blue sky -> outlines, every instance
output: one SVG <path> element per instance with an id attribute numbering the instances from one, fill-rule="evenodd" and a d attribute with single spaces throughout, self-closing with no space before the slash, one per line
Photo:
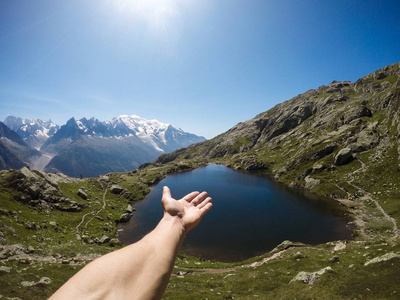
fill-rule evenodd
<path id="1" fill-rule="evenodd" d="M 278 104 L 310 89 L 338 80 L 355 80 L 382 67 L 400 61 L 400 0 L 337 0 L 333 1 L 317 0 L 112 0 L 0 0 L 0 121 L 11 115 L 30 118 L 51 119 L 61 126 L 70 118 L 95 117 L 104 121 L 122 114 L 134 114 L 172 124 L 184 130 L 211 138 L 227 130 L 239 122 L 244 121 Z"/>

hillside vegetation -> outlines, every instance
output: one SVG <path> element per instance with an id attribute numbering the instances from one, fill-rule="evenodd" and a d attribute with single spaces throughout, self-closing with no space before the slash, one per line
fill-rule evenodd
<path id="1" fill-rule="evenodd" d="M 398 299 L 400 294 L 400 247 L 398 225 L 400 221 L 400 80 L 400 64 L 396 63 L 353 82 L 335 82 L 304 93 L 236 126 L 213 139 L 164 155 L 132 172 L 108 174 L 97 178 L 77 179 L 25 169 L 0 172 L 0 240 L 0 277 L 1 293 L 4 298 L 41 299 L 47 297 L 81 267 L 100 255 L 122 246 L 115 237 L 118 223 L 128 220 L 136 202 L 142 200 L 151 187 L 167 175 L 186 171 L 212 163 L 220 163 L 237 170 L 262 173 L 274 177 L 277 182 L 340 202 L 351 216 L 354 232 L 352 241 L 338 241 L 315 246 L 286 241 L 272 251 L 246 261 L 229 264 L 183 256 L 178 257 L 173 275 L 164 298 L 171 299 Z"/>

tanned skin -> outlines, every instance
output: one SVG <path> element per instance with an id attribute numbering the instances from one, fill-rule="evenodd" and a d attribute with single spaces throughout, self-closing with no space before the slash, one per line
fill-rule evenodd
<path id="1" fill-rule="evenodd" d="M 178 200 L 172 199 L 170 189 L 164 185 L 162 197 L 162 203 L 164 211 L 163 217 L 158 224 L 155 229 L 138 242 L 98 258 L 83 268 L 60 288 L 49 300 L 109 299 L 161 299 L 169 281 L 177 254 L 182 244 L 185 235 L 198 224 L 206 212 L 210 210 L 212 206 L 211 199 L 206 192 L 193 192 Z"/>

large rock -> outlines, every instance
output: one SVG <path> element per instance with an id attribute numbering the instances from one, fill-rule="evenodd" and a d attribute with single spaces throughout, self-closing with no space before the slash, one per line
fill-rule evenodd
<path id="1" fill-rule="evenodd" d="M 365 106 L 359 106 L 361 107 L 356 107 L 346 112 L 345 116 L 344 117 L 344 124 L 348 124 L 349 123 L 353 120 L 363 117 L 372 117 L 372 114 L 370 110 Z"/>
<path id="2" fill-rule="evenodd" d="M 35 171 L 44 179 L 45 179 L 47 183 L 56 188 L 58 188 L 58 182 L 64 179 L 61 178 L 61 177 L 55 174 L 46 173 L 42 171 Z"/>
<path id="3" fill-rule="evenodd" d="M 333 251 L 334 252 L 344 250 L 346 247 L 346 243 L 341 241 L 337 242 L 337 244 L 335 244 Z"/>
<path id="4" fill-rule="evenodd" d="M 46 277 L 42 277 L 37 284 L 40 285 L 48 285 L 52 283 L 50 282 L 52 282 L 50 278 Z"/>
<path id="5" fill-rule="evenodd" d="M 33 198 L 31 199 L 38 199 L 39 197 L 42 193 L 42 189 L 38 183 L 33 183 L 35 184 L 30 185 L 26 190 L 28 194 Z"/>
<path id="6" fill-rule="evenodd" d="M 135 210 L 132 206 L 133 205 L 128 204 L 126 209 L 125 212 L 128 213 L 133 213 L 134 209 Z"/>
<path id="7" fill-rule="evenodd" d="M 33 281 L 22 281 L 20 284 L 21 286 L 25 288 L 34 286 L 37 284 Z"/>
<path id="8" fill-rule="evenodd" d="M 306 181 L 305 188 L 307 189 L 311 189 L 319 184 L 320 184 L 320 180 L 318 179 L 310 178 L 312 177 L 308 176 L 306 177 L 305 178 L 305 183 Z"/>
<path id="9" fill-rule="evenodd" d="M 87 194 L 85 192 L 81 187 L 79 190 L 78 188 L 77 194 L 79 197 L 85 200 L 89 199 L 88 198 Z"/>
<path id="10" fill-rule="evenodd" d="M 99 182 L 104 181 L 106 182 L 109 181 L 109 176 L 105 175 L 101 176 L 98 178 L 98 181 L 101 181 Z"/>
<path id="11" fill-rule="evenodd" d="M 34 206 L 42 210 L 52 210 L 53 208 L 63 210 L 78 211 L 80 208 L 70 203 L 72 208 L 67 208 L 68 204 L 66 201 L 63 201 L 64 195 L 60 190 L 58 184 L 60 182 L 66 183 L 71 182 L 77 182 L 62 174 L 49 174 L 36 170 L 32 171 L 26 167 L 22 167 L 19 171 L 12 173 L 13 178 L 9 180 L 9 186 L 24 194 L 18 199 L 18 200 L 31 206 Z"/>
<path id="12" fill-rule="evenodd" d="M 394 253 L 390 252 L 392 253 L 387 253 L 383 255 L 370 260 L 365 263 L 364 265 L 367 266 L 371 264 L 378 263 L 383 261 L 387 261 L 394 258 L 400 258 L 400 254 Z"/>
<path id="13" fill-rule="evenodd" d="M 39 285 L 48 285 L 52 282 L 50 278 L 46 277 L 42 277 L 38 282 L 30 281 L 23 281 L 19 284 L 23 287 L 28 288 L 26 287 L 31 287 Z"/>
<path id="14" fill-rule="evenodd" d="M 22 175 L 29 180 L 37 180 L 38 178 L 38 176 L 26 167 L 24 167 L 19 170 Z"/>
<path id="15" fill-rule="evenodd" d="M 132 215 L 131 213 L 126 213 L 122 214 L 119 220 L 120 223 L 125 223 L 129 221 Z"/>
<path id="16" fill-rule="evenodd" d="M 330 144 L 326 146 L 325 147 L 318 151 L 312 156 L 312 160 L 318 160 L 330 154 L 334 151 L 335 147 L 335 145 L 334 144 Z"/>
<path id="17" fill-rule="evenodd" d="M 124 188 L 120 186 L 115 184 L 116 185 L 112 185 L 110 189 L 111 193 L 116 194 L 122 194 L 120 193 L 124 192 L 125 189 Z"/>
<path id="18" fill-rule="evenodd" d="M 349 148 L 342 148 L 335 157 L 334 164 L 338 166 L 347 164 L 348 163 L 353 160 L 352 150 Z"/>
<path id="19" fill-rule="evenodd" d="M 307 284 L 314 284 L 321 276 L 327 272 L 333 272 L 332 268 L 328 266 L 318 271 L 314 272 L 306 272 L 302 271 L 297 274 L 289 283 L 295 282 L 296 281 L 300 281 Z"/>
<path id="20" fill-rule="evenodd" d="M 104 235 L 99 239 L 101 240 L 99 240 L 101 244 L 108 243 L 110 241 L 110 237 L 109 237 L 105 235 Z"/>
<path id="21" fill-rule="evenodd" d="M 372 127 L 374 126 L 369 126 L 363 130 L 356 135 L 353 139 L 352 143 L 349 146 L 352 150 L 353 153 L 356 153 L 368 150 L 372 148 L 378 144 L 380 140 L 377 131 Z"/>
<path id="22" fill-rule="evenodd" d="M 0 266 L 0 273 L 4 272 L 5 273 L 10 273 L 11 269 L 10 267 L 2 266 Z"/>

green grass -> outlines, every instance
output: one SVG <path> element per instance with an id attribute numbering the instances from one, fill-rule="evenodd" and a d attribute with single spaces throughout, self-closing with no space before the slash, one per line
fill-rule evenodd
<path id="1" fill-rule="evenodd" d="M 237 137 L 233 146 L 230 151 L 230 153 L 235 153 L 239 152 L 240 149 L 244 147 L 250 146 L 254 143 L 246 137 Z"/>
<path id="2" fill-rule="evenodd" d="M 385 242 L 361 243 L 351 241 L 343 251 L 331 252 L 332 245 L 328 243 L 317 247 L 306 246 L 291 248 L 282 253 L 280 258 L 272 260 L 258 267 L 239 267 L 232 270 L 233 266 L 242 264 L 226 264 L 201 260 L 185 256 L 178 256 L 174 270 L 165 295 L 163 299 L 290 299 L 397 299 L 400 283 L 398 273 L 400 266 L 400 259 L 393 259 L 385 262 L 364 266 L 365 262 L 375 257 L 391 252 L 400 253 L 400 244 L 389 244 Z M 3 265 L 11 268 L 11 273 L 0 273 L 1 294 L 6 297 L 19 297 L 23 299 L 43 299 L 48 297 L 70 277 L 78 271 L 83 265 L 68 265 L 42 262 L 40 263 L 22 264 L 16 261 L 9 261 Z M 288 283 L 301 271 L 312 272 L 317 271 L 328 266 L 333 269 L 333 273 L 326 273 L 312 285 L 299 282 Z M 42 276 L 49 277 L 53 282 L 49 285 L 22 288 L 20 284 L 23 280 L 38 282 Z M 331 260 L 333 256 L 339 257 L 335 261 Z M 202 268 L 210 268 L 216 271 L 206 270 Z"/>
<path id="3" fill-rule="evenodd" d="M 0 279 L 1 289 L 0 294 L 4 297 L 18 297 L 22 299 L 45 299 L 50 297 L 66 280 L 74 275 L 83 266 L 78 266 L 62 264 L 55 264 L 46 262 L 34 263 L 22 265 L 17 262 L 8 262 L 4 265 L 11 268 L 10 273 L 0 272 Z M 48 285 L 38 285 L 30 287 L 21 287 L 21 281 L 29 281 L 37 283 L 43 277 L 47 277 L 51 279 L 51 283 Z"/>
<path id="4" fill-rule="evenodd" d="M 395 84 L 398 80 L 398 76 L 396 75 L 390 75 L 383 79 L 379 80 L 375 80 L 374 79 L 373 84 L 380 84 L 387 81 L 391 83 L 391 84 Z"/>
<path id="5" fill-rule="evenodd" d="M 370 164 L 369 163 L 368 172 L 363 173 L 356 177 L 355 183 L 367 190 L 378 200 L 380 205 L 384 208 L 386 212 L 396 219 L 397 223 L 400 224 L 400 201 L 399 197 L 400 193 L 400 188 L 398 179 L 400 173 L 398 168 L 399 162 L 397 151 L 397 146 L 393 144 L 380 159 Z M 366 162 L 372 157 L 373 152 L 370 152 L 361 158 Z"/>
<path id="6" fill-rule="evenodd" d="M 387 244 L 371 244 L 349 243 L 346 249 L 335 253 L 330 250 L 329 245 L 324 245 L 317 247 L 298 247 L 287 250 L 280 259 L 276 259 L 257 267 L 230 269 L 224 272 L 202 274 L 200 270 L 180 276 L 173 276 L 166 292 L 164 299 L 274 299 L 357 299 L 372 298 L 396 299 L 400 279 L 389 280 L 391 276 L 397 273 L 397 269 L 400 265 L 400 259 L 394 259 L 385 263 L 371 265 L 366 267 L 364 263 L 368 260 L 388 252 L 399 251 L 398 243 L 394 247 Z M 301 282 L 288 283 L 301 271 L 315 272 L 328 266 L 332 268 L 334 272 L 325 274 L 311 286 Z M 332 262 L 332 256 L 338 256 L 338 262 Z M 181 269 L 177 268 L 175 274 Z"/>
<path id="7" fill-rule="evenodd" d="M 321 182 L 320 184 L 311 189 L 311 192 L 321 196 L 328 197 L 347 198 L 347 193 L 337 187 L 333 184 L 329 182 Z"/>
<path id="8" fill-rule="evenodd" d="M 88 204 L 81 212 L 46 211 L 31 207 L 19 200 L 22 194 L 6 186 L 6 182 L 15 175 L 16 171 L 4 172 L 0 177 L 0 231 L 3 245 L 21 244 L 25 248 L 32 246 L 36 255 L 42 258 L 57 257 L 57 262 L 34 261 L 29 264 L 13 257 L 1 261 L 1 265 L 12 267 L 11 273 L 0 272 L 0 294 L 6 297 L 19 297 L 23 299 L 45 299 L 83 265 L 60 264 L 62 259 L 74 259 L 80 255 L 100 255 L 121 247 L 108 244 L 100 245 L 92 242 L 104 234 L 115 237 L 117 221 L 128 205 L 142 200 L 149 192 L 151 187 L 170 174 L 185 172 L 210 163 L 219 163 L 244 170 L 251 161 L 262 162 L 267 169 L 260 171 L 273 176 L 285 166 L 286 170 L 277 180 L 285 185 L 295 182 L 299 188 L 305 185 L 304 177 L 308 175 L 322 181 L 310 191 L 317 195 L 327 197 L 333 196 L 346 199 L 363 189 L 391 216 L 400 224 L 400 208 L 399 159 L 397 151 L 398 135 L 396 126 L 391 126 L 384 111 L 375 112 L 372 118 L 362 118 L 362 125 L 349 127 L 343 133 L 330 123 L 313 129 L 313 116 L 303 122 L 295 134 L 288 133 L 285 139 L 273 139 L 264 145 L 250 149 L 253 142 L 245 137 L 236 137 L 226 156 L 209 158 L 204 154 L 212 150 L 216 152 L 226 150 L 223 145 L 216 149 L 223 135 L 204 143 L 164 157 L 179 157 L 165 164 L 153 163 L 143 169 L 125 173 L 108 174 L 110 184 L 117 184 L 129 190 L 130 194 L 125 196 L 112 194 L 109 190 L 105 195 L 106 204 L 103 210 L 103 196 L 108 182 L 101 183 L 96 178 L 88 179 L 76 184 L 60 184 L 60 189 L 65 196 L 78 203 Z M 280 258 L 272 260 L 258 267 L 240 267 L 270 256 L 271 252 L 244 262 L 224 263 L 179 255 L 164 299 L 396 299 L 400 297 L 399 278 L 400 258 L 364 267 L 365 261 L 389 252 L 400 253 L 399 239 L 391 243 L 385 241 L 392 237 L 392 224 L 383 217 L 373 201 L 355 197 L 348 210 L 359 214 L 366 223 L 366 231 L 371 234 L 370 240 L 362 241 L 362 236 L 347 244 L 346 249 L 333 253 L 331 244 L 291 248 L 284 252 Z M 338 151 L 346 145 L 347 139 L 375 120 L 379 122 L 376 133 L 386 140 L 380 144 L 381 148 L 356 154 L 368 167 L 362 171 L 360 162 L 356 160 L 342 166 L 333 166 L 334 158 Z M 344 114 L 343 109 L 350 107 L 350 101 L 356 104 L 365 99 L 370 107 L 373 97 L 359 90 L 348 93 L 349 101 L 332 105 L 327 108 L 328 115 L 338 117 Z M 298 282 L 288 284 L 299 271 L 315 271 L 331 266 L 334 272 L 325 274 L 313 286 Z M 21 289 L 20 281 L 37 281 L 44 276 L 51 277 L 51 285 Z M 337 146 L 334 152 L 317 161 L 312 159 L 313 153 L 334 142 Z M 395 74 L 374 82 L 372 76 L 369 84 L 379 84 L 385 81 L 395 84 L 398 78 Z M 88 193 L 89 201 L 77 197 L 77 190 L 82 187 Z M 338 93 L 323 93 L 314 96 L 319 98 L 338 97 Z M 322 164 L 326 169 L 310 173 L 314 164 Z M 276 106 L 264 115 L 273 117 L 277 110 Z M 76 228 L 85 215 L 85 220 L 78 232 Z M 384 97 L 383 92 L 375 92 L 374 97 Z M 338 263 L 331 260 L 332 256 L 339 256 Z M 77 239 L 77 234 L 86 235 L 85 239 Z M 329 136 L 334 130 L 339 136 Z M 50 221 L 57 222 L 57 226 L 50 225 Z M 304 133 L 310 133 L 309 137 L 304 137 Z"/>

